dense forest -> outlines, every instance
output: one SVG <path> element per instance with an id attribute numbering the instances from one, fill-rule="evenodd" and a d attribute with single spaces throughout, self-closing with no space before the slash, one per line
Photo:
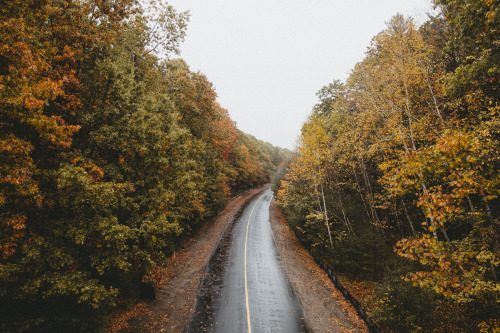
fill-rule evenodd
<path id="1" fill-rule="evenodd" d="M 500 238 L 500 39 L 500 5 L 499 1 L 433 0 L 439 12 L 418 27 L 411 18 L 396 14 L 387 24 L 386 29 L 374 36 L 362 61 L 353 68 L 346 82 L 335 81 L 319 90 L 317 103 L 302 129 L 293 159 L 280 169 L 273 181 L 273 186 L 289 222 L 301 241 L 333 268 L 345 283 L 358 289 L 356 293 L 383 332 L 500 332 Z"/>
<path id="2" fill-rule="evenodd" d="M 290 152 L 261 141 L 238 130 L 225 109 L 217 103 L 214 87 L 203 74 L 191 71 L 185 61 L 174 58 L 185 35 L 188 14 L 176 12 L 172 7 L 153 1 L 146 5 L 134 0 L 15 0 L 0 2 L 0 315 L 0 332 L 90 332 L 102 330 L 110 311 L 144 295 L 155 284 L 154 273 L 174 251 L 181 240 L 222 209 L 230 198 L 254 186 L 268 182 L 271 174 Z"/>

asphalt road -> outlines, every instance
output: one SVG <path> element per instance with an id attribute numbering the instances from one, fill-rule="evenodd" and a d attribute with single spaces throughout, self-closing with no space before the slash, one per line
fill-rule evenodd
<path id="1" fill-rule="evenodd" d="M 273 238 L 269 217 L 269 208 L 273 193 L 268 189 L 251 201 L 242 213 L 240 218 L 231 225 L 223 235 L 207 267 L 199 289 L 194 313 L 185 329 L 185 332 L 284 332 L 307 332 L 303 317 L 303 311 L 298 298 L 287 278 Z"/>

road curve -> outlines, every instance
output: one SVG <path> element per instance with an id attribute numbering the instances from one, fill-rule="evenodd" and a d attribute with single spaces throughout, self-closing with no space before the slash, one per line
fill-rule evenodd
<path id="1" fill-rule="evenodd" d="M 199 288 L 194 312 L 184 332 L 247 332 L 251 333 L 268 332 L 307 332 L 299 299 L 290 284 L 285 273 L 273 237 L 269 217 L 269 208 L 273 193 L 269 189 L 252 200 L 244 210 L 238 220 L 231 224 L 222 236 L 213 256 L 207 266 Z"/>

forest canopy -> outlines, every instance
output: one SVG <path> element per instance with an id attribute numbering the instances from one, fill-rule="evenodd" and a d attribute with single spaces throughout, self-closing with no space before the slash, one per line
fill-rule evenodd
<path id="1" fill-rule="evenodd" d="M 365 304 L 383 331 L 491 332 L 500 330 L 499 306 L 500 228 L 500 136 L 499 47 L 500 7 L 498 1 L 436 0 L 435 4 L 440 13 L 419 26 L 410 18 L 398 14 L 390 20 L 385 29 L 373 37 L 363 60 L 355 66 L 346 82 L 334 81 L 319 90 L 317 103 L 302 129 L 293 160 L 274 180 L 274 189 L 290 223 L 303 243 L 339 272 L 356 281 L 368 282 L 376 294 Z"/>
<path id="2" fill-rule="evenodd" d="M 145 287 L 155 285 L 153 273 L 177 247 L 181 238 L 186 237 L 202 223 L 222 209 L 230 198 L 252 187 L 268 182 L 271 174 L 290 152 L 258 140 L 238 130 L 226 110 L 217 103 L 215 88 L 202 73 L 192 71 L 183 60 L 175 58 L 184 36 L 189 16 L 159 1 L 150 1 L 146 6 L 135 0 L 14 0 L 0 2 L 0 301 L 0 331 L 73 332 L 102 331 L 108 314 L 116 305 L 141 296 Z"/>

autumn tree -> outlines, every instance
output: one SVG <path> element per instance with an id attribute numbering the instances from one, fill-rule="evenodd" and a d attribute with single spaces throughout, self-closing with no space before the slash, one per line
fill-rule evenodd
<path id="1" fill-rule="evenodd" d="M 374 37 L 363 60 L 355 66 L 346 83 L 335 82 L 324 87 L 318 93 L 319 102 L 302 128 L 298 148 L 278 191 L 279 200 L 299 237 L 339 271 L 349 270 L 354 276 L 377 280 L 379 297 L 374 312 L 383 327 L 403 329 L 418 327 L 433 330 L 445 308 L 454 309 L 446 317 L 451 329 L 496 330 L 499 324 L 493 314 L 499 293 L 498 273 L 500 253 L 498 245 L 499 217 L 498 109 L 496 72 L 497 46 L 496 21 L 498 12 L 496 2 L 437 1 L 444 14 L 432 18 L 419 29 L 411 19 L 396 14 L 388 23 L 388 27 Z M 416 288 L 424 288 L 426 300 L 437 306 L 427 317 L 436 322 L 430 326 L 410 314 L 422 308 L 408 303 L 401 310 L 409 314 L 402 323 L 390 311 L 401 305 L 406 294 L 418 295 Z M 328 230 L 312 227 L 320 221 L 332 228 L 332 238 L 327 237 Z M 374 272 L 385 271 L 384 275 L 363 274 L 366 267 L 377 267 Z M 457 323 L 456 316 L 467 316 L 468 323 Z M 398 292 L 393 287 L 395 279 L 404 278 L 397 283 Z"/>
<path id="2" fill-rule="evenodd" d="M 180 13 L 162 1 L 143 3 L 131 0 L 111 1 L 13 1 L 0 3 L 2 45 L 0 50 L 0 220 L 0 331 L 85 332 L 102 330 L 109 312 L 119 304 L 123 306 L 134 299 L 151 297 L 155 283 L 154 274 L 178 246 L 179 241 L 220 210 L 231 196 L 267 181 L 274 168 L 269 152 L 275 148 L 237 130 L 227 111 L 218 104 L 214 87 L 203 74 L 192 72 L 183 60 L 172 59 L 184 37 L 188 14 Z M 282 163 L 278 153 L 274 163 Z"/>

